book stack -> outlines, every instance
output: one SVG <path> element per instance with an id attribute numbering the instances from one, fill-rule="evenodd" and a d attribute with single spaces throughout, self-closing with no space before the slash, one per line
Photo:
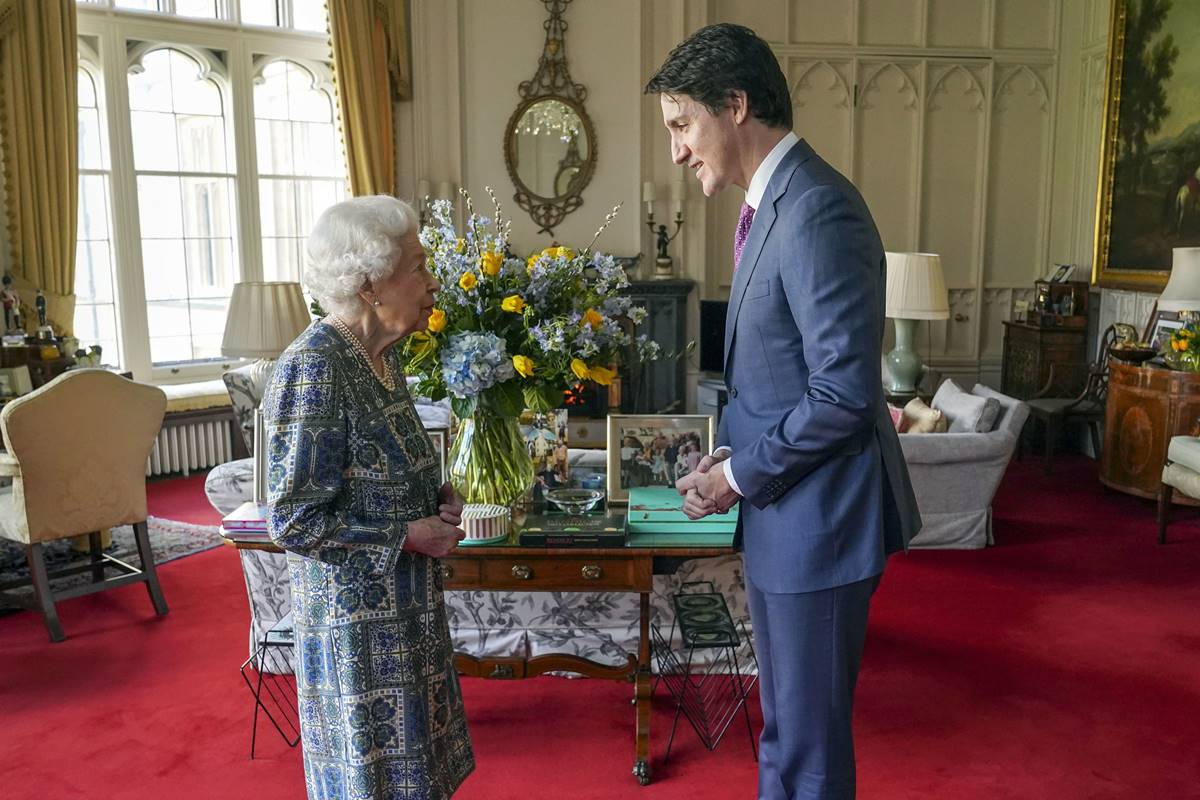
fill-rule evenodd
<path id="1" fill-rule="evenodd" d="M 621 547 L 625 545 L 625 517 L 623 513 L 610 512 L 598 514 L 530 514 L 526 518 L 519 534 L 519 543 L 523 546 L 548 547 Z"/>
<path id="2" fill-rule="evenodd" d="M 267 508 L 266 504 L 247 501 L 222 520 L 222 528 L 221 532 L 224 537 L 235 540 L 254 540 L 269 541 L 268 527 L 266 522 Z"/>
<path id="3" fill-rule="evenodd" d="M 629 547 L 650 547 L 659 546 L 682 547 L 727 546 L 732 544 L 738 518 L 739 505 L 735 505 L 725 514 L 714 514 L 699 520 L 690 520 L 682 510 L 683 499 L 673 487 L 639 487 L 630 489 L 627 522 Z"/>

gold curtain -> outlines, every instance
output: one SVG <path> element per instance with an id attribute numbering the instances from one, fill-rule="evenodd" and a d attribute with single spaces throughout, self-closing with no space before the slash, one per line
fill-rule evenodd
<path id="1" fill-rule="evenodd" d="M 60 334 L 69 335 L 73 327 L 78 174 L 77 119 L 77 53 L 75 0 L 0 0 L 0 129 L 8 209 L 7 227 L 12 257 L 14 285 L 22 294 L 23 306 L 32 309 L 35 289 L 42 288 L 47 300 L 47 316 Z M 37 324 L 35 315 L 26 313 L 26 318 Z"/>
<path id="2" fill-rule="evenodd" d="M 395 192 L 395 147 L 393 127 L 393 99 L 408 99 L 410 91 L 407 32 L 407 0 L 329 0 L 328 6 L 339 114 L 346 152 L 352 195 L 391 194 Z"/>

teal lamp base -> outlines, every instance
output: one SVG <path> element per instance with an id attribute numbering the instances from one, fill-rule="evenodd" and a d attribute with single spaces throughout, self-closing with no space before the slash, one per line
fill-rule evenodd
<path id="1" fill-rule="evenodd" d="M 920 378 L 923 366 L 921 358 L 913 346 L 918 320 L 895 318 L 896 340 L 895 348 L 887 354 L 886 358 L 891 378 L 888 391 L 897 394 L 916 393 L 916 385 Z"/>

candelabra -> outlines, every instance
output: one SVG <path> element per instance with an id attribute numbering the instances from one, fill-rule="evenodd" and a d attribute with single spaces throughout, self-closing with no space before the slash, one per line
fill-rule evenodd
<path id="1" fill-rule="evenodd" d="M 673 259 L 668 253 L 669 244 L 678 236 L 684 222 L 683 207 L 685 189 L 682 181 L 676 181 L 671 188 L 672 200 L 675 207 L 674 231 L 669 233 L 667 224 L 656 222 L 654 214 L 654 202 L 655 188 L 653 183 L 648 182 L 643 185 L 643 198 L 647 208 L 646 225 L 655 237 L 656 256 L 653 279 L 668 279 L 673 277 Z"/>

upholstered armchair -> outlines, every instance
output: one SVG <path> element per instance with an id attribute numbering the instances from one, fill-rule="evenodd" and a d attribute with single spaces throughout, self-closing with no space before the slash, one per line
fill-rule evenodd
<path id="1" fill-rule="evenodd" d="M 0 414 L 0 428 L 7 453 L 0 459 L 0 474 L 12 477 L 12 492 L 0 497 L 0 536 L 24 544 L 35 592 L 32 605 L 41 611 L 52 642 L 65 638 L 54 601 L 144 581 L 157 614 L 164 615 L 168 610 L 158 580 L 148 536 L 145 476 L 146 461 L 165 416 L 166 396 L 161 389 L 132 381 L 105 370 L 84 369 L 67 372 L 37 390 L 7 404 Z M 89 563 L 47 574 L 43 550 L 44 543 L 90 534 L 91 556 Z M 141 570 L 101 552 L 99 530 L 122 525 L 132 525 L 141 562 Z M 53 593 L 49 578 L 91 570 L 91 582 Z M 106 578 L 105 569 L 115 569 L 119 575 Z"/>

